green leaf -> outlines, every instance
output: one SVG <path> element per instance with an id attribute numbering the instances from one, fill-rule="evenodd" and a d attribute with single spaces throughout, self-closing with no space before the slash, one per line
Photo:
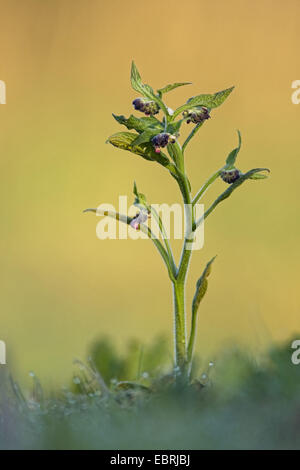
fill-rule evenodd
<path id="1" fill-rule="evenodd" d="M 199 306 L 201 301 L 203 298 L 207 290 L 208 284 L 208 283 L 207 279 L 211 272 L 211 270 L 212 264 L 216 257 L 213 257 L 207 264 L 201 276 L 197 282 L 196 285 L 196 291 L 193 299 L 192 306 L 192 315 L 196 315 Z"/>
<path id="2" fill-rule="evenodd" d="M 88 208 L 83 211 L 84 213 L 91 212 L 92 212 L 98 215 L 108 216 L 121 222 L 128 224 L 133 220 L 133 217 L 131 217 L 121 214 L 117 212 L 100 210 L 97 208 Z"/>
<path id="3" fill-rule="evenodd" d="M 149 207 L 147 203 L 146 196 L 143 194 L 138 192 L 136 182 L 134 182 L 133 192 L 135 196 L 134 206 L 135 204 L 135 206 L 144 208 L 148 210 Z"/>
<path id="4" fill-rule="evenodd" d="M 249 179 L 255 180 L 259 180 L 268 178 L 268 175 L 257 173 L 249 177 Z"/>
<path id="5" fill-rule="evenodd" d="M 134 62 L 135 61 L 132 61 L 131 72 L 131 82 L 132 88 L 143 96 L 147 98 L 156 102 L 164 112 L 168 116 L 168 112 L 166 107 L 160 98 L 160 97 L 155 94 L 151 86 L 148 85 L 143 83 L 139 72 Z"/>
<path id="6" fill-rule="evenodd" d="M 129 115 L 131 116 L 127 119 L 122 115 L 118 116 L 114 114 L 113 115 L 114 119 L 119 123 L 126 126 L 129 130 L 133 129 L 140 133 L 141 133 L 148 129 L 149 128 L 153 128 L 157 129 L 157 133 L 164 131 L 164 127 L 160 121 L 153 116 L 138 118 L 133 115 Z"/>
<path id="7" fill-rule="evenodd" d="M 137 137 L 133 142 L 133 144 L 134 146 L 142 144 L 151 142 L 151 138 L 157 134 L 158 133 L 157 130 L 153 129 L 147 129 L 139 135 Z"/>
<path id="8" fill-rule="evenodd" d="M 179 132 L 181 125 L 182 124 L 184 120 L 182 118 L 181 120 L 177 120 L 179 121 L 169 123 L 167 126 L 166 132 L 167 132 L 171 134 L 175 134 Z"/>
<path id="9" fill-rule="evenodd" d="M 148 99 L 153 99 L 153 96 L 155 96 L 153 89 L 149 85 L 143 84 L 140 74 L 134 62 L 135 61 L 132 61 L 131 72 L 131 84 L 133 89 L 144 96 L 150 98 Z"/>
<path id="10" fill-rule="evenodd" d="M 202 94 L 195 97 L 190 98 L 185 105 L 183 105 L 176 109 L 171 119 L 173 119 L 181 113 L 194 107 L 200 106 L 204 106 L 211 109 L 215 108 L 221 105 L 230 94 L 233 91 L 234 87 L 232 87 L 213 94 Z"/>
<path id="11" fill-rule="evenodd" d="M 138 145 L 134 145 L 133 143 L 138 136 L 138 134 L 126 132 L 120 132 L 114 134 L 107 139 L 107 143 L 110 143 L 114 146 L 121 149 L 129 151 L 133 153 L 141 156 L 147 160 L 155 161 L 168 168 L 170 162 L 168 158 L 162 152 L 156 153 L 151 143 L 146 143 Z"/>
<path id="12" fill-rule="evenodd" d="M 239 129 L 238 132 L 238 136 L 239 142 L 238 147 L 231 151 L 228 156 L 226 160 L 226 164 L 225 167 L 226 169 L 230 169 L 234 167 L 236 159 L 241 147 L 241 135 Z"/>
<path id="13" fill-rule="evenodd" d="M 191 84 L 191 82 L 176 82 L 178 83 L 169 84 L 162 88 L 156 91 L 161 95 L 168 92 L 172 91 L 172 90 L 182 86 Z"/>
<path id="14" fill-rule="evenodd" d="M 205 106 L 211 109 L 220 106 L 231 93 L 235 87 L 231 87 L 229 88 L 221 91 L 211 95 L 207 94 L 206 96 L 205 94 L 190 98 L 187 103 L 190 106 Z"/>

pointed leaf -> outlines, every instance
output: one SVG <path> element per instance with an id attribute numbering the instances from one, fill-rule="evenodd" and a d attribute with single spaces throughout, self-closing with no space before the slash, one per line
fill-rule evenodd
<path id="1" fill-rule="evenodd" d="M 131 84 L 133 89 L 144 96 L 150 98 L 148 99 L 153 99 L 154 93 L 153 88 L 146 84 L 143 84 L 140 74 L 133 60 L 131 70 Z"/>
<path id="2" fill-rule="evenodd" d="M 131 115 L 128 119 L 124 116 L 122 115 L 118 116 L 113 114 L 114 119 L 119 123 L 126 126 L 129 130 L 133 129 L 140 133 L 141 133 L 148 129 L 149 128 L 156 128 L 158 133 L 162 131 L 163 131 L 164 127 L 160 121 L 153 116 L 138 118 L 133 115 Z"/>
<path id="3" fill-rule="evenodd" d="M 154 129 L 147 129 L 139 135 L 136 138 L 133 142 L 132 144 L 135 146 L 145 143 L 150 143 L 153 136 L 154 137 L 158 132 L 158 131 Z"/>
<path id="4" fill-rule="evenodd" d="M 99 208 L 88 208 L 83 211 L 84 213 L 91 212 L 92 212 L 98 215 L 107 216 L 129 225 L 130 223 L 133 219 L 133 217 L 131 217 L 121 214 L 120 213 L 107 210 L 108 211 L 103 210 L 99 210 Z"/>
<path id="5" fill-rule="evenodd" d="M 254 174 L 249 177 L 249 179 L 256 180 L 264 179 L 268 178 L 268 175 L 257 173 Z"/>
<path id="6" fill-rule="evenodd" d="M 139 195 L 137 188 L 136 182 L 134 180 L 133 193 L 136 197 L 138 197 L 138 193 Z"/>
<path id="7" fill-rule="evenodd" d="M 155 94 L 151 86 L 147 85 L 142 82 L 140 74 L 134 62 L 132 62 L 131 73 L 131 82 L 132 88 L 143 96 L 147 98 L 156 102 L 164 112 L 165 114 L 169 114 L 166 107 L 160 98 L 160 97 Z"/>
<path id="8" fill-rule="evenodd" d="M 162 152 L 156 153 L 151 143 L 146 143 L 138 145 L 133 145 L 133 143 L 138 136 L 136 133 L 123 132 L 118 133 L 114 134 L 107 139 L 107 142 L 118 148 L 129 151 L 133 153 L 141 156 L 147 160 L 154 161 L 159 163 L 164 166 L 168 167 L 170 162 L 168 158 Z"/>
<path id="9" fill-rule="evenodd" d="M 192 306 L 192 313 L 194 316 L 197 312 L 200 303 L 206 292 L 208 285 L 207 277 L 209 276 L 211 272 L 211 268 L 212 264 L 216 257 L 213 257 L 207 264 L 203 272 L 203 273 L 199 279 L 196 284 L 196 291 L 193 299 Z"/>
<path id="10" fill-rule="evenodd" d="M 199 95 L 195 97 L 190 98 L 186 104 L 179 107 L 175 111 L 173 115 L 173 119 L 179 114 L 194 107 L 200 106 L 204 106 L 211 109 L 220 106 L 226 99 L 230 94 L 233 91 L 234 87 L 232 87 L 213 94 L 205 94 Z"/>
<path id="11" fill-rule="evenodd" d="M 171 134 L 175 134 L 179 132 L 181 126 L 184 120 L 182 119 L 175 122 L 172 122 L 168 124 L 166 131 Z"/>
<path id="12" fill-rule="evenodd" d="M 172 91 L 172 90 L 182 86 L 191 84 L 191 82 L 176 82 L 178 83 L 169 84 L 162 88 L 156 91 L 161 95 L 168 92 Z"/>
<path id="13" fill-rule="evenodd" d="M 134 205 L 141 208 L 149 210 L 148 209 L 149 207 L 147 203 L 146 196 L 142 193 L 140 193 L 138 192 L 136 182 L 134 182 L 133 192 L 135 196 L 135 198 Z"/>
<path id="14" fill-rule="evenodd" d="M 239 142 L 238 147 L 231 151 L 226 160 L 226 164 L 225 167 L 226 169 L 230 169 L 233 167 L 234 167 L 236 159 L 241 147 L 241 135 L 239 130 L 238 129 L 238 134 Z"/>

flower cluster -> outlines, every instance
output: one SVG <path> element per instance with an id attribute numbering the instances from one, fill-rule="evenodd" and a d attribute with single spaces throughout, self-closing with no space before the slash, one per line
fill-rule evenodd
<path id="1" fill-rule="evenodd" d="M 229 184 L 235 183 L 234 182 L 238 179 L 239 179 L 242 173 L 238 169 L 234 168 L 230 170 L 222 170 L 221 174 L 220 175 L 223 181 Z"/>
<path id="2" fill-rule="evenodd" d="M 144 114 L 148 116 L 158 114 L 160 109 L 158 105 L 153 101 L 147 100 L 144 98 L 136 98 L 132 103 L 136 111 L 137 110 L 143 112 Z"/>
<path id="3" fill-rule="evenodd" d="M 156 153 L 159 153 L 161 148 L 162 148 L 166 147 L 169 143 L 173 143 L 172 144 L 176 142 L 176 136 L 169 133 L 161 133 L 156 135 L 151 139 L 151 140 L 154 146 Z"/>
<path id="4" fill-rule="evenodd" d="M 203 107 L 197 107 L 183 112 L 183 117 L 188 119 L 187 120 L 187 125 L 191 122 L 195 124 L 201 123 L 202 122 L 210 118 L 210 116 L 208 108 L 201 106 Z"/>
<path id="5" fill-rule="evenodd" d="M 141 224 L 147 221 L 148 217 L 148 213 L 146 211 L 142 210 L 131 220 L 130 225 L 133 229 L 137 230 L 140 228 L 140 224 Z"/>

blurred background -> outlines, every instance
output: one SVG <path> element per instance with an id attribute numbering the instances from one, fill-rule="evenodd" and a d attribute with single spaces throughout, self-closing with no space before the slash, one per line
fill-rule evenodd
<path id="1" fill-rule="evenodd" d="M 224 161 L 237 142 L 236 128 L 241 130 L 243 142 L 237 165 L 244 171 L 259 166 L 272 168 L 269 180 L 247 182 L 206 220 L 204 249 L 194 254 L 190 273 L 187 306 L 191 304 L 195 284 L 207 261 L 217 254 L 206 297 L 201 307 L 198 329 L 197 351 L 204 361 L 213 360 L 222 354 L 223 345 L 243 344 L 257 353 L 272 342 L 284 340 L 299 330 L 299 195 L 300 172 L 299 129 L 300 105 L 291 104 L 292 82 L 300 78 L 299 25 L 300 3 L 296 0 L 227 0 L 151 1 L 50 0 L 0 1 L 0 79 L 7 83 L 7 105 L 0 105 L 1 191 L 1 301 L 0 338 L 7 343 L 7 359 L 17 376 L 23 378 L 32 370 L 47 384 L 62 383 L 70 378 L 73 357 L 85 357 L 92 342 L 103 336 L 111 337 L 121 350 L 132 337 L 146 345 L 159 335 L 165 335 L 172 351 L 172 302 L 170 285 L 165 267 L 150 241 L 114 240 L 99 241 L 96 236 L 97 216 L 82 213 L 83 209 L 105 203 L 118 204 L 118 195 L 132 196 L 133 180 L 151 203 L 180 202 L 180 195 L 175 183 L 162 167 L 105 144 L 106 137 L 120 129 L 110 113 L 129 115 L 132 111 L 131 101 L 137 96 L 129 86 L 130 64 L 134 58 L 144 80 L 156 89 L 175 81 L 193 81 L 192 85 L 166 94 L 168 106 L 175 108 L 197 93 L 211 93 L 236 85 L 234 93 L 203 127 L 190 145 L 186 163 L 194 192 Z M 219 180 L 203 202 L 208 205 L 226 186 Z M 183 138 L 191 128 L 187 126 L 181 130 Z"/>

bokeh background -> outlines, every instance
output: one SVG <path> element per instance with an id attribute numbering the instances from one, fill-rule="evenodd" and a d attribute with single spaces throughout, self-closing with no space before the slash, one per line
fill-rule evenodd
<path id="1" fill-rule="evenodd" d="M 195 253 L 191 268 L 187 301 L 190 305 L 196 281 L 208 260 L 217 254 L 207 296 L 202 304 L 199 323 L 197 349 L 204 361 L 221 356 L 224 344 L 242 344 L 257 352 L 272 342 L 284 340 L 299 331 L 299 194 L 300 172 L 299 129 L 300 107 L 291 103 L 292 81 L 300 78 L 299 33 L 299 0 L 217 0 L 162 1 L 38 0 L 0 0 L 0 77 L 7 85 L 7 104 L 0 106 L 1 185 L 1 303 L 0 336 L 7 344 L 8 362 L 22 379 L 33 369 L 44 383 L 62 383 L 70 377 L 73 357 L 84 358 L 91 343 L 99 337 L 110 336 L 121 350 L 131 337 L 146 345 L 162 333 L 169 339 L 171 355 L 172 319 L 171 291 L 165 268 L 150 241 L 101 241 L 96 238 L 96 216 L 81 213 L 83 209 L 105 203 L 117 204 L 119 194 L 131 197 L 133 180 L 152 203 L 180 201 L 175 183 L 161 167 L 105 144 L 106 137 L 120 129 L 110 113 L 130 115 L 131 101 L 136 95 L 129 86 L 130 60 L 135 60 L 145 81 L 156 88 L 175 81 L 192 81 L 193 85 L 171 92 L 167 97 L 168 105 L 175 108 L 195 94 L 213 92 L 235 85 L 234 93 L 203 127 L 190 146 L 186 163 L 194 191 L 219 167 L 237 142 L 236 128 L 242 131 L 243 147 L 239 155 L 239 167 L 244 170 L 263 165 L 272 169 L 271 179 L 246 183 L 206 221 L 204 249 Z M 206 205 L 225 188 L 219 180 L 206 198 Z"/>

